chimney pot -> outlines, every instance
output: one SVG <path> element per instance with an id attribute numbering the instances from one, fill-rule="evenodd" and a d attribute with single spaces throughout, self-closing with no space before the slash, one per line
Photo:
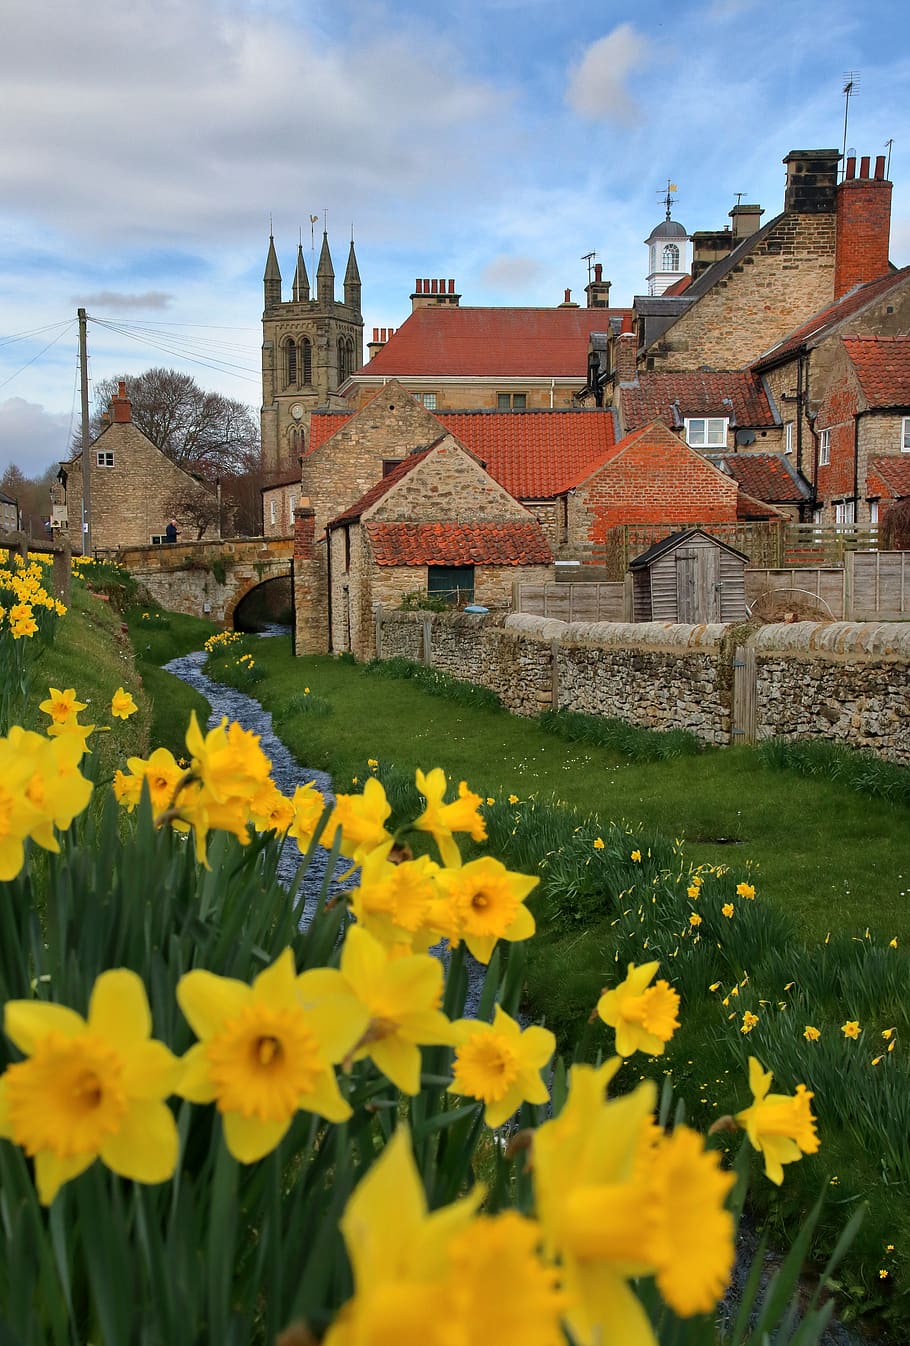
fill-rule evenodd
<path id="1" fill-rule="evenodd" d="M 438 293 L 438 279 L 433 279 L 431 283 L 431 291 L 434 295 Z"/>
<path id="2" fill-rule="evenodd" d="M 884 180 L 885 176 L 885 156 L 883 155 L 876 156 L 874 176 L 876 180 Z"/>
<path id="3" fill-rule="evenodd" d="M 849 156 L 846 161 L 845 177 L 848 181 L 854 179 L 856 174 L 856 156 Z"/>
<path id="4" fill-rule="evenodd" d="M 632 317 L 631 313 L 625 313 L 622 318 L 621 329 L 621 335 L 627 335 L 632 334 Z"/>
<path id="5" fill-rule="evenodd" d="M 419 294 L 422 293 L 422 279 L 416 279 L 415 284 L 415 293 Z"/>
<path id="6" fill-rule="evenodd" d="M 373 331 L 373 335 L 372 339 L 375 344 L 378 340 L 378 328 L 374 326 Z"/>
<path id="7" fill-rule="evenodd" d="M 564 293 L 564 302 L 568 304 L 571 302 L 571 289 L 567 287 Z"/>
<path id="8" fill-rule="evenodd" d="M 448 290 L 450 294 L 455 293 L 455 283 L 454 278 L 450 278 L 448 282 Z"/>
<path id="9" fill-rule="evenodd" d="M 860 166 L 860 177 L 863 179 L 868 179 L 870 175 L 870 156 L 866 155 L 861 157 Z"/>
<path id="10" fill-rule="evenodd" d="M 424 288 L 424 294 L 430 294 L 430 282 L 429 278 L 425 278 L 423 282 Z"/>
<path id="11" fill-rule="evenodd" d="M 602 263 L 595 263 L 594 268 L 594 278 L 596 283 L 602 283 Z"/>

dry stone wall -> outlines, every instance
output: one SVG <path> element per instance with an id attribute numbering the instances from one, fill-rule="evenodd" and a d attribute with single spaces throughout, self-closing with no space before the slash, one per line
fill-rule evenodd
<path id="1" fill-rule="evenodd" d="M 719 624 L 697 626 L 666 623 L 570 623 L 522 614 L 448 614 L 388 611 L 379 613 L 379 658 L 402 657 L 427 664 L 456 677 L 492 688 L 511 712 L 530 716 L 555 706 L 662 730 L 685 728 L 710 744 L 728 744 L 733 738 L 734 678 L 743 676 L 737 651 L 745 641 L 754 650 L 756 738 L 833 738 L 845 745 L 866 748 L 887 759 L 910 765 L 910 623 L 807 622 L 769 625 L 752 632 Z"/>

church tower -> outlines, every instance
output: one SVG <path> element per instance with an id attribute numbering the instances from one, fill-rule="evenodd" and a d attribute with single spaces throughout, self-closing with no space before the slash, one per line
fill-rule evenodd
<path id="1" fill-rule="evenodd" d="M 644 242 L 649 250 L 648 296 L 660 296 L 671 286 L 688 274 L 688 235 L 685 227 L 671 218 L 672 192 L 676 190 L 675 185 L 668 182 L 664 203 L 666 208 L 665 219 L 659 223 Z"/>
<path id="2" fill-rule="evenodd" d="M 295 470 L 308 442 L 310 415 L 314 409 L 341 409 L 347 405 L 337 391 L 347 378 L 363 366 L 363 319 L 361 309 L 361 283 L 352 239 L 344 280 L 342 302 L 335 298 L 335 278 L 328 238 L 324 233 L 315 279 L 316 295 L 312 297 L 302 245 L 298 245 L 291 299 L 282 300 L 282 281 L 274 240 L 270 235 L 264 278 L 261 434 L 263 475 L 266 480 Z"/>

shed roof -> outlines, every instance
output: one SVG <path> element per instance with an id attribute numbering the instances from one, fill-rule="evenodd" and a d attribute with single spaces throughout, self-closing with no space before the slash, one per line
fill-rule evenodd
<path id="1" fill-rule="evenodd" d="M 666 537 L 653 544 L 644 552 L 629 562 L 629 569 L 642 569 L 695 537 L 703 538 L 746 563 L 749 561 L 749 557 L 718 538 L 700 529 L 695 528 L 684 530 Z"/>

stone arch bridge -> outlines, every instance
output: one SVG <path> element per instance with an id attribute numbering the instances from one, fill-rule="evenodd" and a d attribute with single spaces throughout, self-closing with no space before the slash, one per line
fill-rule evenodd
<path id="1" fill-rule="evenodd" d="M 235 610 L 253 590 L 273 580 L 291 577 L 294 539 L 290 537 L 243 538 L 120 548 L 115 557 L 149 592 L 162 607 L 233 626 Z"/>

